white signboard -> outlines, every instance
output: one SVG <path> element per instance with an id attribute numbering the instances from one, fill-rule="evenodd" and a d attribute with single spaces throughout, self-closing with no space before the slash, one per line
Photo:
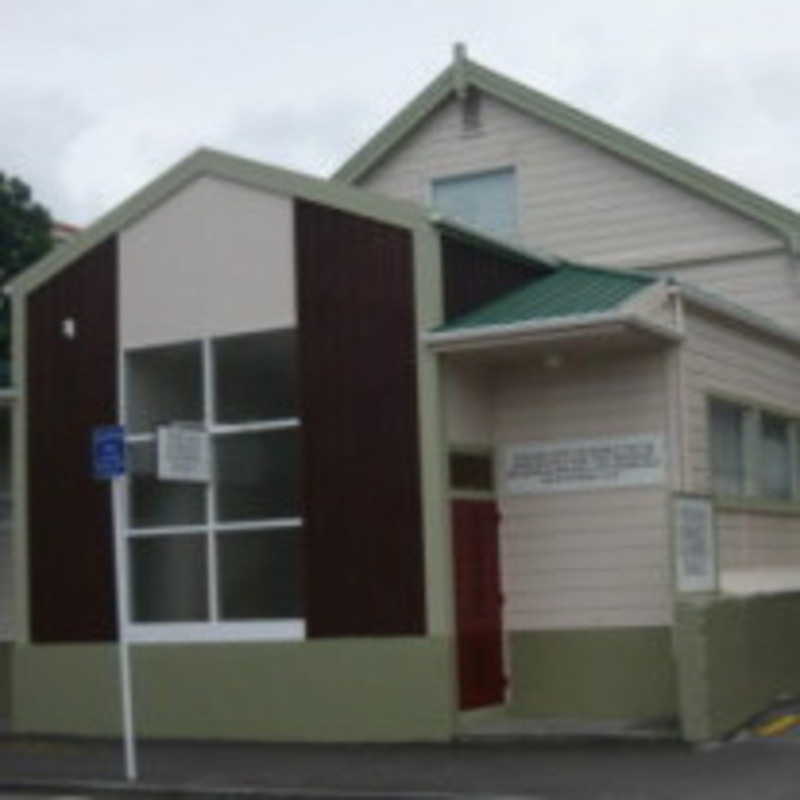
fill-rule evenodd
<path id="1" fill-rule="evenodd" d="M 555 442 L 533 442 L 506 446 L 502 459 L 502 480 L 506 492 L 512 494 L 541 493 L 660 484 L 665 481 L 665 440 L 661 434 L 644 434 L 618 437 L 566 440 Z"/>
<path id="2" fill-rule="evenodd" d="M 717 587 L 716 542 L 715 543 L 713 505 L 708 497 L 684 495 L 674 497 L 675 549 L 676 581 L 678 592 L 701 592 L 714 591 Z"/>
<path id="3" fill-rule="evenodd" d="M 165 481 L 198 482 L 205 483 L 211 480 L 211 466 L 209 436 L 204 430 L 184 425 L 159 426 L 157 433 L 158 478 Z"/>

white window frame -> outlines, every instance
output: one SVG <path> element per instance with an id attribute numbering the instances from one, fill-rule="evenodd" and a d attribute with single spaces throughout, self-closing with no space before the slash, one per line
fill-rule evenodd
<path id="1" fill-rule="evenodd" d="M 716 502 L 723 504 L 741 504 L 768 505 L 773 507 L 800 508 L 800 418 L 784 410 L 767 407 L 721 395 L 711 394 L 707 397 L 708 443 L 708 452 L 711 492 Z M 712 407 L 713 401 L 719 401 L 739 408 L 743 413 L 743 465 L 744 473 L 743 488 L 740 494 L 719 494 L 715 489 L 714 466 L 712 462 Z M 785 421 L 788 425 L 789 462 L 791 494 L 787 499 L 767 495 L 763 487 L 762 421 L 764 414 Z"/>
<path id="2" fill-rule="evenodd" d="M 306 638 L 306 623 L 303 617 L 257 620 L 224 620 L 220 618 L 217 566 L 217 543 L 219 537 L 231 532 L 297 529 L 299 535 L 304 522 L 302 517 L 272 518 L 227 522 L 217 521 L 216 482 L 213 478 L 205 486 L 205 519 L 204 523 L 137 527 L 131 525 L 128 500 L 131 486 L 130 476 L 122 476 L 121 494 L 125 498 L 120 511 L 122 518 L 115 527 L 122 539 L 122 551 L 128 567 L 122 571 L 121 591 L 126 594 L 128 614 L 123 623 L 125 639 L 137 643 L 168 643 L 222 641 L 296 641 Z M 208 620 L 185 622 L 138 622 L 131 619 L 133 609 L 130 552 L 129 544 L 132 540 L 156 536 L 199 535 L 205 536 Z M 121 424 L 126 425 L 128 415 L 127 402 L 127 356 L 138 351 L 164 346 L 201 343 L 203 410 L 202 426 L 211 438 L 229 435 L 299 429 L 301 425 L 300 417 L 293 417 L 244 422 L 240 424 L 216 422 L 216 387 L 214 370 L 213 343 L 227 335 L 199 337 L 180 341 L 155 343 L 151 345 L 121 348 L 118 371 L 118 390 Z M 156 443 L 157 433 L 153 432 L 126 434 L 126 444 Z M 233 332 L 231 336 L 274 332 L 285 328 Z"/>

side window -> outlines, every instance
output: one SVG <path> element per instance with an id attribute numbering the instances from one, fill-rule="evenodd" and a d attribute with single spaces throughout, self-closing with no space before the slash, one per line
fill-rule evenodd
<path id="1" fill-rule="evenodd" d="M 792 500 L 792 482 L 791 424 L 788 419 L 768 413 L 762 413 L 760 431 L 761 481 L 761 490 L 764 497 L 776 500 Z"/>
<path id="2" fill-rule="evenodd" d="M 712 398 L 709 403 L 710 446 L 713 492 L 719 498 L 741 498 L 777 502 L 795 502 L 800 500 L 798 477 L 800 470 L 797 444 L 800 433 L 800 421 L 755 407 Z"/>
<path id="3" fill-rule="evenodd" d="M 432 203 L 437 210 L 448 217 L 502 238 L 515 238 L 518 232 L 516 186 L 515 172 L 512 167 L 487 172 L 434 179 L 432 186 Z"/>
<path id="4" fill-rule="evenodd" d="M 743 495 L 745 488 L 745 456 L 744 431 L 745 409 L 735 404 L 712 398 L 710 405 L 711 458 L 714 494 L 719 496 L 736 497 Z"/>
<path id="5" fill-rule="evenodd" d="M 299 428 L 296 382 L 295 330 L 283 329 L 255 332 L 127 352 L 125 360 L 126 416 L 131 467 L 125 535 L 128 543 L 132 636 L 168 640 L 188 635 L 186 629 L 174 626 L 191 622 L 198 637 L 299 638 L 303 632 L 300 587 L 300 536 L 302 528 L 299 488 Z M 200 428 L 208 434 L 213 465 L 211 483 L 167 481 L 158 477 L 156 431 L 159 425 L 178 422 Z"/>

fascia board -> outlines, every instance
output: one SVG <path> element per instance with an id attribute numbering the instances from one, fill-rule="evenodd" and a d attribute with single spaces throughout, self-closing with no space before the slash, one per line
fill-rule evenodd
<path id="1" fill-rule="evenodd" d="M 778 232 L 791 247 L 795 246 L 800 232 L 800 214 L 734 182 L 694 164 L 625 131 L 469 60 L 465 60 L 463 65 L 468 83 L 504 101 L 528 115 L 537 117 L 649 170 L 674 183 L 758 222 Z M 360 179 L 406 136 L 454 90 L 453 67 L 448 67 L 332 175 L 335 179 L 352 183 Z"/>
<path id="2" fill-rule="evenodd" d="M 449 67 L 444 70 L 417 95 L 398 112 L 373 136 L 330 176 L 333 180 L 352 183 L 359 179 L 376 164 L 408 133 L 420 123 L 455 90 L 453 68 Z"/>
<path id="3" fill-rule="evenodd" d="M 212 150 L 202 149 L 192 154 L 93 224 L 72 240 L 60 246 L 9 283 L 6 290 L 10 294 L 28 293 L 55 275 L 63 268 L 107 238 L 123 229 L 174 194 L 191 181 L 205 175 L 254 188 L 304 199 L 392 224 L 413 229 L 429 225 L 423 210 L 410 202 L 386 197 L 375 193 Z"/>
<path id="4" fill-rule="evenodd" d="M 661 148 L 553 98 L 498 74 L 474 62 L 468 62 L 468 72 L 471 82 L 477 87 L 532 115 L 537 116 L 653 171 L 671 181 L 716 201 L 775 229 L 789 240 L 800 227 L 800 215 L 790 209 L 714 173 L 689 162 Z"/>
<path id="5" fill-rule="evenodd" d="M 455 331 L 423 333 L 422 340 L 435 352 L 444 352 L 476 348 L 482 348 L 504 344 L 521 343 L 526 340 L 535 341 L 537 337 L 545 336 L 550 339 L 557 336 L 571 337 L 591 330 L 612 327 L 635 327 L 670 341 L 678 342 L 684 337 L 676 330 L 633 314 L 614 311 L 500 325 L 490 325 Z"/>

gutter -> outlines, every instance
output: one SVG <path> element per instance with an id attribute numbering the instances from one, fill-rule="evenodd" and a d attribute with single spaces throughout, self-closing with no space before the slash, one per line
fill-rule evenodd
<path id="1" fill-rule="evenodd" d="M 470 329 L 422 333 L 421 340 L 435 352 L 445 352 L 459 350 L 484 348 L 496 345 L 520 342 L 540 334 L 559 336 L 575 335 L 600 326 L 635 328 L 668 341 L 677 342 L 683 339 L 682 334 L 666 326 L 651 321 L 631 312 L 599 312 L 592 314 L 573 315 L 544 320 L 481 326 Z"/>

